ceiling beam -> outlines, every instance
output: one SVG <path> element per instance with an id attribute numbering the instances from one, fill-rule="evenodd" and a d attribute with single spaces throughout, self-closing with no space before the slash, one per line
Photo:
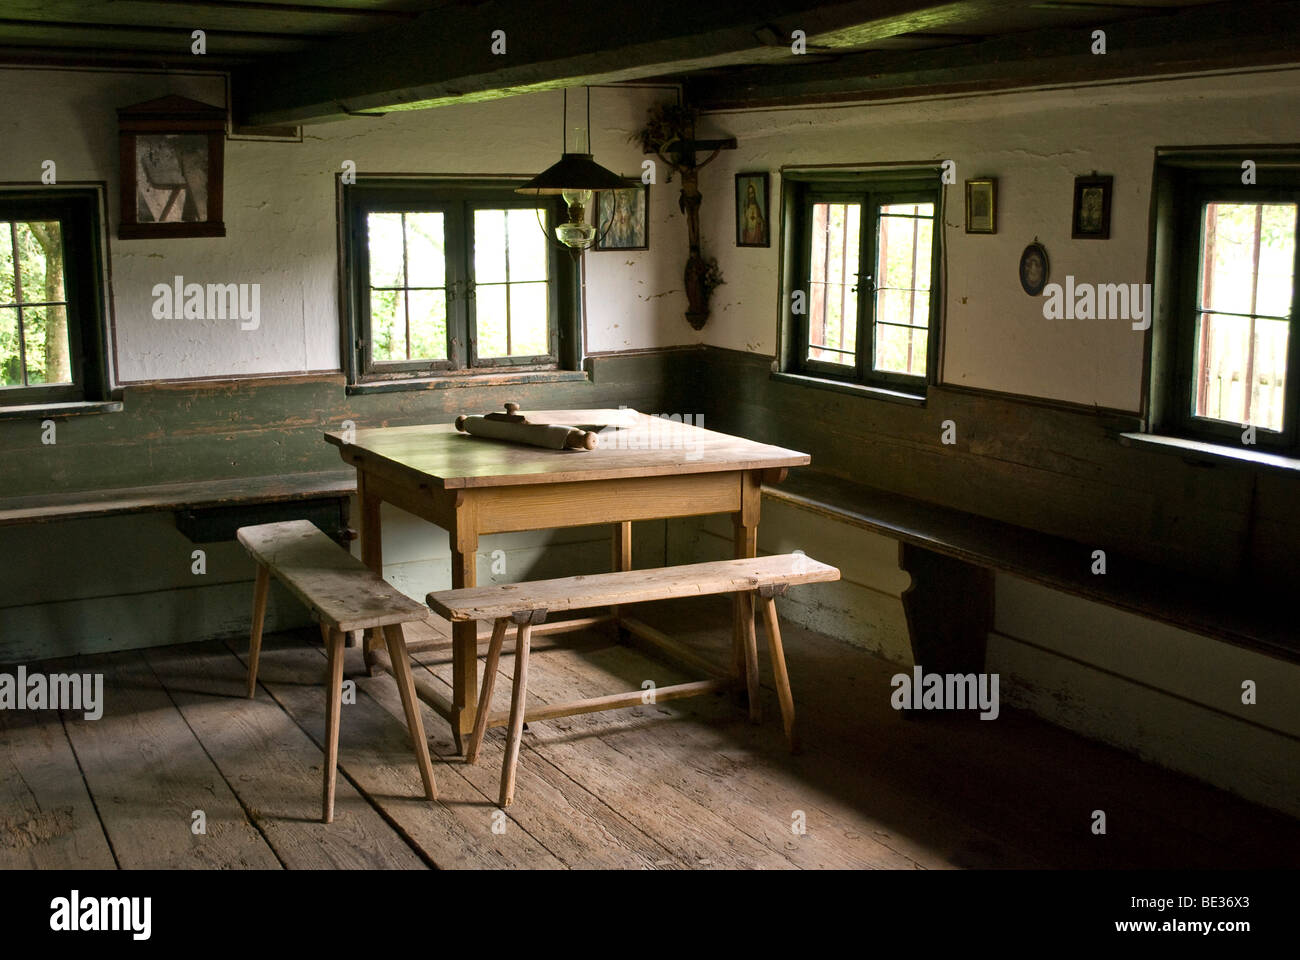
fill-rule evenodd
<path id="1" fill-rule="evenodd" d="M 706 3 L 662 3 L 639 0 L 568 0 L 548 4 L 495 2 L 442 8 L 402 25 L 314 46 L 309 50 L 236 72 L 232 83 L 236 115 L 252 125 L 291 124 L 332 119 L 354 113 L 423 108 L 461 101 L 493 99 L 537 90 L 630 80 L 722 65 L 791 60 L 791 31 L 804 30 L 810 52 L 918 31 L 942 31 L 968 19 L 1028 6 L 1030 0 L 861 0 L 806 6 L 773 0 L 712 0 Z M 491 53 L 492 31 L 506 31 L 507 54 Z"/>
<path id="2" fill-rule="evenodd" d="M 749 67 L 687 78 L 685 86 L 688 102 L 707 110 L 910 97 L 1129 78 L 1238 67 L 1300 63 L 1300 3 L 1295 0 L 1241 0 L 1162 15 L 1075 27 L 1043 29 L 957 46 L 915 51 L 869 51 L 846 54 L 813 70 L 790 64 L 763 68 Z M 1106 31 L 1106 54 L 1091 54 L 1092 30 Z"/>

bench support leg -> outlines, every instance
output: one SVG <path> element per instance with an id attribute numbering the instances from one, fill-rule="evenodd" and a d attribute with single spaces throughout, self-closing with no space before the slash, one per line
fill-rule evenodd
<path id="1" fill-rule="evenodd" d="M 914 664 L 936 673 L 980 673 L 984 668 L 986 646 L 993 613 L 993 572 L 901 541 L 900 546 L 900 567 L 911 576 L 911 583 L 901 596 L 912 646 Z M 904 715 L 915 716 L 921 713 L 907 711 Z"/>
<path id="2" fill-rule="evenodd" d="M 740 473 L 741 491 L 741 509 L 733 515 L 733 558 L 752 558 L 757 556 L 757 538 L 761 499 L 761 482 L 757 471 L 744 471 Z M 748 688 L 747 645 L 746 630 L 752 631 L 752 609 L 742 593 L 733 596 L 733 618 L 732 673 L 737 683 L 737 691 Z"/>
<path id="3" fill-rule="evenodd" d="M 612 544 L 612 570 L 617 571 L 628 571 L 632 569 L 632 521 L 624 521 L 614 524 Z M 619 607 L 616 605 L 611 607 L 613 637 L 615 641 L 621 641 L 624 637 L 624 632 L 619 620 Z"/>
<path id="4" fill-rule="evenodd" d="M 255 578 L 248 665 L 248 698 L 253 699 L 255 694 L 270 575 L 267 565 L 258 563 Z"/>
<path id="5" fill-rule="evenodd" d="M 741 593 L 736 596 L 742 610 L 742 624 L 744 647 L 744 661 L 746 685 L 750 722 L 756 724 L 761 723 L 762 716 L 760 680 L 754 617 L 754 598 L 752 593 Z"/>
<path id="6" fill-rule="evenodd" d="M 486 659 L 485 668 L 477 709 L 474 728 L 465 755 L 465 762 L 470 765 L 475 763 L 486 730 L 487 720 L 494 689 L 504 637 L 510 621 L 505 618 L 500 618 L 495 621 Z"/>
<path id="7" fill-rule="evenodd" d="M 384 628 L 393 675 L 398 687 L 426 796 L 431 801 L 437 799 L 437 792 L 419 707 L 420 702 L 416 696 L 402 624 L 393 624 Z"/>
<path id="8" fill-rule="evenodd" d="M 773 670 L 782 716 L 784 728 L 791 752 L 798 751 L 798 742 L 794 726 L 795 711 L 779 627 L 774 597 L 768 596 L 760 599 Z"/>
<path id="9" fill-rule="evenodd" d="M 327 639 L 328 661 L 328 677 L 326 695 L 326 751 L 324 773 L 322 818 L 324 823 L 331 823 L 333 819 L 337 769 L 338 750 L 344 653 L 344 634 L 321 624 L 322 633 Z"/>
<path id="10" fill-rule="evenodd" d="M 529 654 L 532 623 L 520 623 L 517 628 L 514 677 L 507 743 L 502 771 L 499 806 L 504 807 L 509 806 L 513 798 L 516 768 L 524 721 Z"/>

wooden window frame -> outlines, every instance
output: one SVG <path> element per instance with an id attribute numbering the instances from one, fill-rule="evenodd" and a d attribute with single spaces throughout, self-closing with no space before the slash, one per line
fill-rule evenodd
<path id="1" fill-rule="evenodd" d="M 943 221 L 943 196 L 939 168 L 906 169 L 805 176 L 791 172 L 783 176 L 783 212 L 788 223 L 782 251 L 791 260 L 785 275 L 789 278 L 783 301 L 783 317 L 787 330 L 785 371 L 815 378 L 922 396 L 930 384 L 937 382 L 942 294 L 940 280 Z M 802 316 L 792 313 L 792 291 L 804 290 L 811 299 L 810 251 L 813 204 L 860 202 L 863 212 L 859 228 L 858 275 L 874 269 L 880 211 L 886 205 L 901 203 L 934 203 L 931 251 L 931 283 L 925 374 L 911 375 L 872 369 L 875 353 L 875 284 L 857 286 L 857 332 L 855 365 L 851 368 L 808 358 L 811 302 Z"/>
<path id="2" fill-rule="evenodd" d="M 73 377 L 71 384 L 0 387 L 0 406 L 21 406 L 108 400 L 109 394 L 107 354 L 107 313 L 104 286 L 105 256 L 101 194 L 96 188 L 62 188 L 50 186 L 35 190 L 0 190 L 0 222 L 59 220 L 64 260 L 64 279 L 69 341 L 69 359 Z M 0 241 L 8 243 L 10 238 L 6 235 Z"/>
<path id="3" fill-rule="evenodd" d="M 580 324 L 579 270 L 577 260 L 551 238 L 551 230 L 563 215 L 559 197 L 532 197 L 515 193 L 523 179 L 487 179 L 359 178 L 356 184 L 343 187 L 342 213 L 345 249 L 343 262 L 347 300 L 347 357 L 349 382 L 355 385 L 531 371 L 576 370 Z M 373 361 L 370 354 L 369 254 L 365 219 L 370 212 L 443 212 L 446 265 L 448 358 L 444 360 Z M 548 307 L 549 349 L 546 355 L 492 358 L 478 357 L 473 265 L 473 211 L 477 209 L 539 208 L 546 211 L 534 229 L 547 231 L 549 278 Z"/>
<path id="4" fill-rule="evenodd" d="M 1164 329 L 1154 331 L 1150 420 L 1154 432 L 1238 448 L 1242 447 L 1243 424 L 1194 415 L 1192 402 L 1195 377 L 1196 323 L 1201 250 L 1202 211 L 1207 201 L 1300 204 L 1300 156 L 1294 166 L 1284 164 L 1258 168 L 1256 185 L 1242 184 L 1241 161 L 1234 156 L 1213 159 L 1195 158 L 1183 163 L 1158 164 L 1156 181 L 1157 211 L 1155 282 L 1151 317 L 1168 319 Z M 1300 231 L 1298 216 L 1296 254 L 1287 349 L 1287 371 L 1282 431 L 1255 427 L 1255 449 L 1294 457 L 1300 454 L 1300 338 L 1296 326 L 1300 311 Z"/>

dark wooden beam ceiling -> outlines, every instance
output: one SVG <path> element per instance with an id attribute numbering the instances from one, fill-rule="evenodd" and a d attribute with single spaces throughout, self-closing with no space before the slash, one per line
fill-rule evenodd
<path id="1" fill-rule="evenodd" d="M 323 121 L 351 113 L 420 108 L 461 101 L 483 100 L 574 85 L 616 82 L 732 64 L 779 63 L 794 59 L 788 39 L 794 29 L 805 31 L 810 52 L 839 48 L 908 33 L 944 32 L 968 19 L 993 17 L 1027 9 L 1031 0 L 858 0 L 813 6 L 772 0 L 713 0 L 707 3 L 648 3 L 643 0 L 568 0 L 564 3 L 530 4 L 493 2 L 441 9 L 406 24 L 316 46 L 311 50 L 245 67 L 233 76 L 236 115 L 254 125 Z M 507 55 L 493 55 L 490 49 L 492 30 L 507 32 Z"/>
<path id="2" fill-rule="evenodd" d="M 806 70 L 798 64 L 718 70 L 683 78 L 688 101 L 708 110 L 790 104 L 906 97 L 1168 74 L 1209 69 L 1300 63 L 1300 3 L 1295 0 L 1240 0 L 1135 19 L 1019 33 L 957 46 L 915 51 L 874 51 L 850 53 Z M 1103 56 L 1091 54 L 1092 30 L 1105 30 L 1108 50 Z"/>

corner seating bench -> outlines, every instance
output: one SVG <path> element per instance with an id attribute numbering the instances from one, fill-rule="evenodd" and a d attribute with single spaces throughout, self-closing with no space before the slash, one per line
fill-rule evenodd
<path id="1" fill-rule="evenodd" d="M 1110 551 L 1105 543 L 1087 544 L 849 481 L 812 470 L 802 470 L 779 486 L 763 486 L 762 495 L 899 541 L 900 567 L 911 575 L 913 581 L 902 597 L 916 663 L 939 672 L 975 672 L 983 668 L 987 635 L 992 625 L 993 571 L 1000 571 L 1079 597 L 1292 662 L 1300 662 L 1300 641 L 1292 618 L 1286 618 L 1276 597 L 1263 588 L 1254 599 L 1247 587 L 1224 589 L 1222 585 Z M 1091 574 L 1092 550 L 1107 549 L 1107 575 Z"/>

